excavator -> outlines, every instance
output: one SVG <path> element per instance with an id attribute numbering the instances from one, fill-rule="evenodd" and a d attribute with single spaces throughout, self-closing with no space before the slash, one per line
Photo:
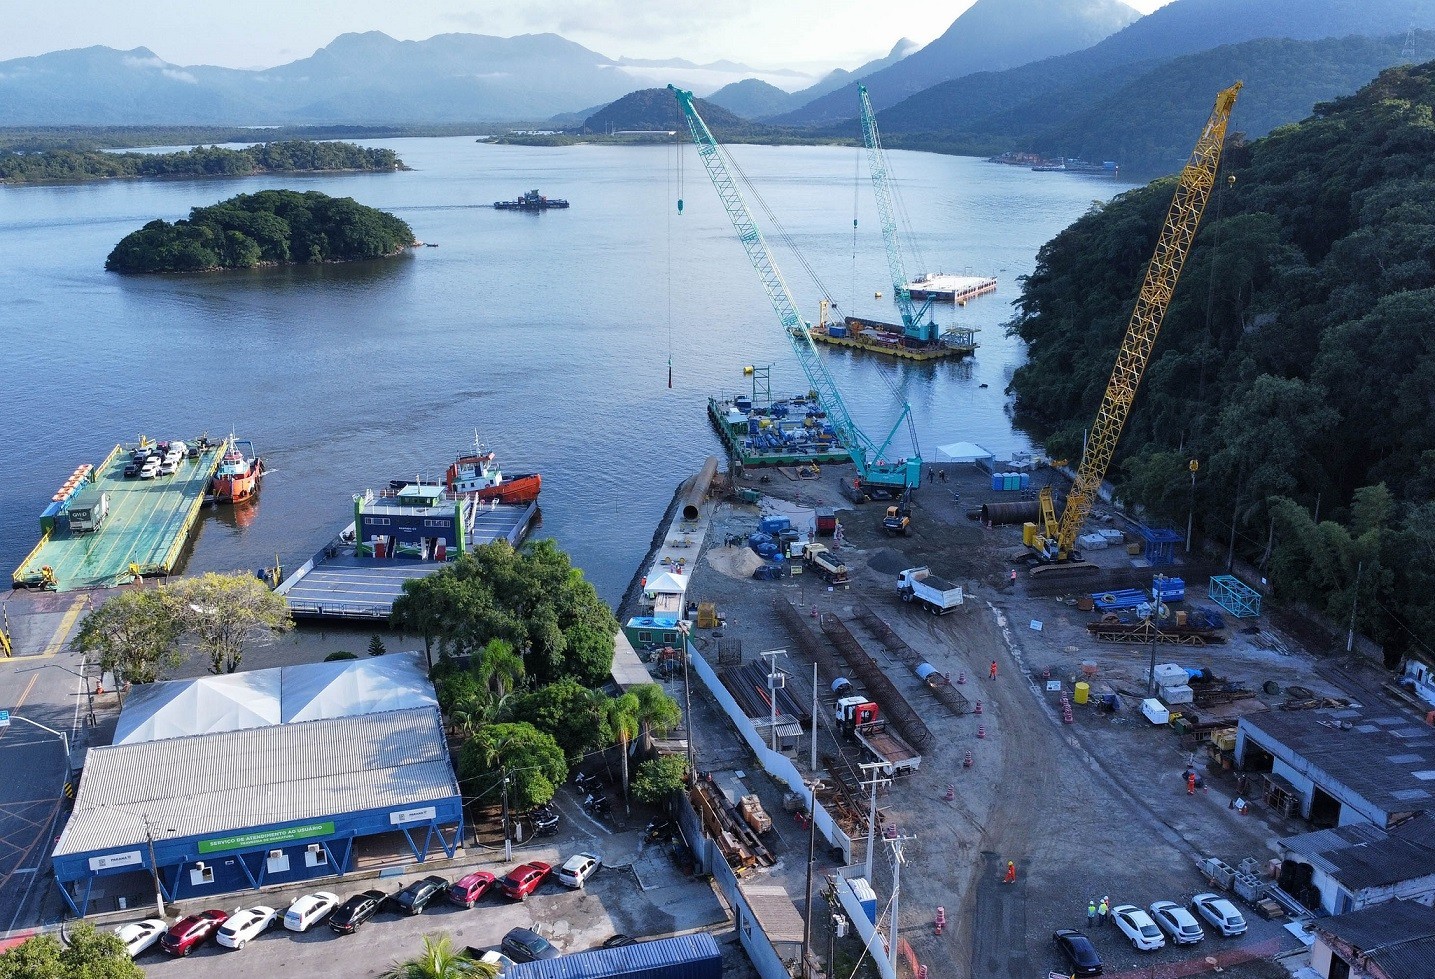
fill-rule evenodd
<path id="1" fill-rule="evenodd" d="M 1147 268 L 1141 289 L 1066 503 L 1058 520 L 1053 490 L 1048 486 L 1040 492 L 1041 525 L 1025 542 L 1036 558 L 1030 574 L 1036 576 L 1058 571 L 1094 571 L 1098 566 L 1083 560 L 1075 547 L 1080 529 L 1091 512 L 1101 484 L 1107 472 L 1205 208 L 1214 187 L 1230 115 L 1243 83 L 1237 82 L 1217 95 L 1214 108 L 1180 177 L 1153 257 Z"/>

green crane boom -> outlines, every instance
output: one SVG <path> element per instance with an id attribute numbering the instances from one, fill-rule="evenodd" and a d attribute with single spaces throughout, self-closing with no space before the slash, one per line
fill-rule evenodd
<path id="1" fill-rule="evenodd" d="M 859 85 L 859 98 L 863 133 L 893 287 L 901 318 L 904 336 L 909 340 L 924 344 L 938 341 L 940 328 L 928 317 L 933 301 L 929 298 L 919 307 L 915 304 L 908 286 L 909 281 L 902 256 L 887 162 L 869 95 L 865 86 Z"/>
<path id="2" fill-rule="evenodd" d="M 798 313 L 795 302 L 768 245 L 724 163 L 719 145 L 695 108 L 692 93 L 670 86 L 684 115 L 700 157 L 738 236 L 762 283 L 808 379 L 840 442 L 848 449 L 864 485 L 899 491 L 920 485 L 921 459 L 914 446 L 914 456 L 895 462 L 885 462 L 885 453 L 903 423 L 910 425 L 911 406 L 903 402 L 900 417 L 882 442 L 876 443 L 855 424 L 811 336 L 809 324 Z"/>

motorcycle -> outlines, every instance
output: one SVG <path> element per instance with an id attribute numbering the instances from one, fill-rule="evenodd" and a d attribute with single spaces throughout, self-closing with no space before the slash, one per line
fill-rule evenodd
<path id="1" fill-rule="evenodd" d="M 665 843 L 673 841 L 676 831 L 676 827 L 673 821 L 665 819 L 655 819 L 648 824 L 645 831 L 645 840 L 650 843 Z"/>
<path id="2" fill-rule="evenodd" d="M 550 836 L 557 833 L 561 818 L 558 811 L 549 806 L 544 806 L 533 811 L 530 816 L 534 829 L 535 835 Z"/>
<path id="3" fill-rule="evenodd" d="M 584 800 L 583 805 L 584 809 L 596 816 L 603 816 L 608 814 L 609 810 L 609 803 L 605 796 L 598 794 L 588 794 Z"/>
<path id="4" fill-rule="evenodd" d="M 595 794 L 601 794 L 601 790 L 603 786 L 602 780 L 597 776 L 580 772 L 574 777 L 575 784 L 579 791 L 589 795 Z"/>

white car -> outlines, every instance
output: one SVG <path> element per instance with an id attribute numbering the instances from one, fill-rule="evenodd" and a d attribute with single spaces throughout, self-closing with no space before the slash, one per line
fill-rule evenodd
<path id="1" fill-rule="evenodd" d="M 155 456 L 150 456 L 145 462 L 139 472 L 139 478 L 144 479 L 153 479 L 162 464 L 160 459 Z"/>
<path id="2" fill-rule="evenodd" d="M 1243 916 L 1230 901 L 1213 893 L 1204 893 L 1193 896 L 1192 905 L 1196 912 L 1221 932 L 1222 936 L 1231 937 L 1244 934 L 1247 929 L 1247 924 Z"/>
<path id="3" fill-rule="evenodd" d="M 276 909 L 266 906 L 255 906 L 234 912 L 216 934 L 216 940 L 220 945 L 237 950 L 244 948 L 248 941 L 252 940 L 277 923 L 280 914 Z"/>
<path id="4" fill-rule="evenodd" d="M 152 918 L 116 927 L 115 934 L 124 945 L 131 958 L 135 958 L 154 945 L 170 926 L 169 922 L 156 918 Z"/>
<path id="5" fill-rule="evenodd" d="M 335 893 L 319 891 L 301 897 L 292 903 L 285 913 L 283 921 L 285 929 L 302 933 L 325 918 L 335 910 L 341 902 Z"/>
<path id="6" fill-rule="evenodd" d="M 557 873 L 558 880 L 565 885 L 572 888 L 582 888 L 588 878 L 592 876 L 601 865 L 601 859 L 597 854 L 583 852 L 574 855 L 567 860 Z"/>
<path id="7" fill-rule="evenodd" d="M 1204 932 L 1197 920 L 1187 909 L 1171 901 L 1157 901 L 1150 905 L 1150 914 L 1158 926 L 1177 944 L 1195 944 L 1204 940 Z"/>
<path id="8" fill-rule="evenodd" d="M 1160 930 L 1145 911 L 1134 905 L 1119 905 L 1111 909 L 1111 916 L 1118 929 L 1130 940 L 1134 948 L 1139 951 L 1155 951 L 1165 946 L 1165 939 Z"/>
<path id="9" fill-rule="evenodd" d="M 477 961 L 495 966 L 498 972 L 499 976 L 503 976 L 507 970 L 515 964 L 511 958 L 499 951 L 489 950 L 483 952 Z"/>

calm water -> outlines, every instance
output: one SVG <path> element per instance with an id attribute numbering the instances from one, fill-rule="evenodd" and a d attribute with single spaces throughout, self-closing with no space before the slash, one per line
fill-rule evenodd
<path id="1" fill-rule="evenodd" d="M 774 388 L 786 394 L 808 388 L 694 152 L 685 150 L 682 217 L 675 152 L 670 147 L 518 149 L 453 138 L 385 141 L 416 170 L 403 174 L 147 182 L 0 189 L 0 306 L 6 349 L 0 356 L 0 567 L 12 571 L 37 540 L 39 513 L 76 464 L 99 461 L 116 441 L 235 432 L 256 442 L 271 468 L 261 499 L 241 526 L 226 510 L 205 515 L 188 566 L 192 570 L 254 568 L 280 557 L 289 568 L 329 540 L 349 518 L 352 493 L 416 472 L 435 476 L 478 429 L 508 470 L 544 472 L 543 534 L 557 538 L 610 602 L 620 598 L 677 483 L 720 447 L 704 416 L 709 394 L 742 389 L 744 364 L 773 364 Z M 886 376 L 911 403 L 925 455 L 946 441 L 973 440 L 1004 456 L 1027 445 L 1009 426 L 1003 390 L 1022 350 L 1000 330 L 1039 246 L 1092 204 L 1125 188 L 1098 178 L 1036 173 L 964 158 L 893 152 L 891 161 L 921 254 L 908 256 L 909 268 L 997 275 L 1000 290 L 957 311 L 957 322 L 981 328 L 976 359 L 933 366 L 897 365 L 834 351 L 827 360 L 860 425 L 881 437 L 897 417 Z M 359 265 L 176 277 L 124 278 L 103 272 L 104 258 L 120 237 L 155 217 L 182 218 L 190 207 L 274 186 L 321 190 L 398 213 L 433 247 L 396 261 Z M 863 163 L 852 149 L 743 146 L 734 155 L 843 310 L 891 319 L 885 258 Z M 573 201 L 571 210 L 537 215 L 493 211 L 491 203 L 532 188 Z M 819 292 L 789 252 L 777 256 L 805 313 L 815 319 Z M 855 175 L 861 175 L 857 240 L 852 233 Z"/>

